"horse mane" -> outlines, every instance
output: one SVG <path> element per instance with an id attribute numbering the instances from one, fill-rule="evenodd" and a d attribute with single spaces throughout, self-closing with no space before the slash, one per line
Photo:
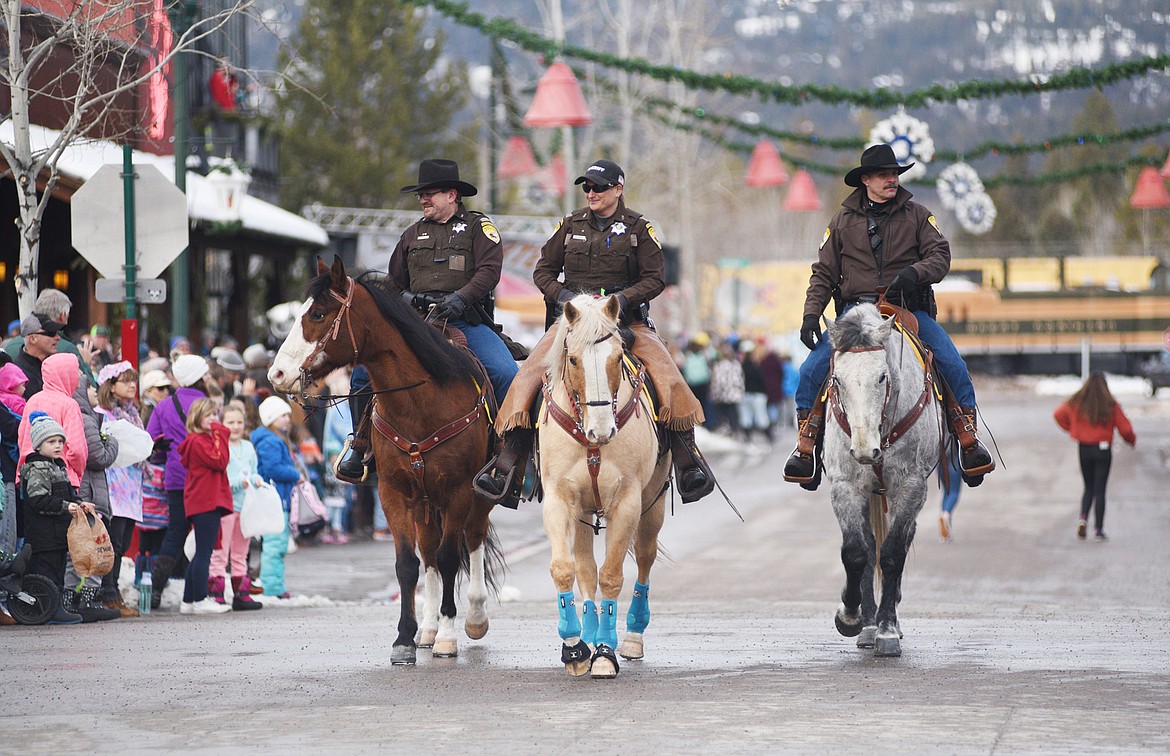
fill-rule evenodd
<path id="1" fill-rule="evenodd" d="M 570 301 L 578 311 L 579 316 L 571 329 L 563 316 L 557 320 L 553 346 L 546 355 L 545 366 L 551 376 L 559 376 L 563 374 L 565 358 L 568 352 L 579 353 L 599 339 L 617 330 L 617 323 L 607 319 L 604 314 L 605 299 L 596 299 L 590 294 L 581 294 Z"/>
<path id="2" fill-rule="evenodd" d="M 401 298 L 401 289 L 394 281 L 384 274 L 377 271 L 363 271 L 352 276 L 356 283 L 367 290 L 384 318 L 398 330 L 407 346 L 420 360 L 424 368 L 437 383 L 442 384 L 463 380 L 479 374 L 468 352 L 449 343 L 438 329 L 427 323 Z M 312 279 L 307 286 L 307 295 L 315 300 L 329 296 L 330 276 L 328 272 Z"/>
<path id="3" fill-rule="evenodd" d="M 884 343 L 876 330 L 882 325 L 883 321 L 876 307 L 869 304 L 862 304 L 853 308 L 847 313 L 836 320 L 831 331 L 832 346 L 836 350 L 842 350 L 880 346 Z"/>

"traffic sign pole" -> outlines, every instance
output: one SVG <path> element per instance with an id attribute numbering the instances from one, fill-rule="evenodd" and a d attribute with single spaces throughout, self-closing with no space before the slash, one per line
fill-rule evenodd
<path id="1" fill-rule="evenodd" d="M 135 202 L 133 156 L 132 147 L 128 144 L 123 146 L 123 180 L 125 244 L 125 302 L 126 312 L 122 324 L 122 358 L 130 362 L 134 369 L 138 370 L 138 335 L 136 291 L 137 285 L 136 278 L 137 260 L 136 247 Z"/>

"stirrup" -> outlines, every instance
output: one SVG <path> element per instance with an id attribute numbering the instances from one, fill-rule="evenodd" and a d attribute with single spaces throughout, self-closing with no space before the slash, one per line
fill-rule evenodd
<path id="1" fill-rule="evenodd" d="M 511 490 L 516 472 L 516 465 L 503 476 L 503 485 L 500 492 L 490 491 L 482 486 L 480 480 L 485 477 L 499 483 L 499 478 L 495 471 L 495 467 L 498 457 L 494 457 L 477 474 L 473 480 L 473 490 L 485 499 L 498 503 L 507 496 Z"/>
<path id="2" fill-rule="evenodd" d="M 365 463 L 365 453 L 361 453 L 361 458 L 359 462 L 362 468 L 362 474 L 360 478 L 354 475 L 347 474 L 342 473 L 341 468 L 352 450 L 353 434 L 349 435 L 343 445 L 343 449 L 334 462 L 333 471 L 334 475 L 340 480 L 353 484 L 360 484 L 365 482 L 369 476 L 370 466 Z"/>

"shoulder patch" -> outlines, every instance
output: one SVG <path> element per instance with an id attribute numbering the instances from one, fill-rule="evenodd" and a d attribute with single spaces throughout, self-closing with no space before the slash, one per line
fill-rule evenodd
<path id="1" fill-rule="evenodd" d="M 658 238 L 654 228 L 651 223 L 647 222 L 646 227 L 646 231 L 648 236 L 661 248 L 662 244 Z"/>
<path id="2" fill-rule="evenodd" d="M 494 243 L 500 243 L 501 239 L 499 232 L 492 221 L 486 217 L 484 217 L 481 223 L 481 228 L 485 236 Z"/>
<path id="3" fill-rule="evenodd" d="M 823 249 L 823 248 L 830 238 L 830 228 L 826 226 L 819 249 Z"/>
<path id="4" fill-rule="evenodd" d="M 563 218 L 558 221 L 554 230 L 554 234 L 555 232 L 560 230 L 560 229 L 564 224 L 565 219 Z"/>
<path id="5" fill-rule="evenodd" d="M 927 222 L 941 235 L 941 229 L 939 229 L 936 217 L 932 214 L 927 218 Z"/>

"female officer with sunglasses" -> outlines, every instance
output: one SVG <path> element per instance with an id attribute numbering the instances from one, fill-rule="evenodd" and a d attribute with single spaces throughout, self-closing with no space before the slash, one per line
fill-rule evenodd
<path id="1" fill-rule="evenodd" d="M 625 175 L 618 165 L 608 160 L 595 160 L 576 181 L 585 192 L 588 205 L 564 217 L 543 248 L 532 278 L 543 294 L 551 312 L 545 326 L 549 328 L 564 303 L 581 293 L 616 294 L 622 305 L 622 322 L 636 335 L 632 351 L 644 363 L 660 399 L 659 419 L 670 433 L 678 490 L 684 502 L 694 501 L 713 491 L 714 477 L 695 445 L 694 426 L 704 420 L 703 411 L 648 317 L 650 301 L 665 289 L 663 252 L 652 225 L 640 214 L 628 208 L 623 199 Z M 544 357 L 553 342 L 550 330 L 523 364 L 501 408 L 495 429 L 504 437 L 504 449 L 475 479 L 479 493 L 505 506 L 515 507 L 532 445 L 533 434 L 531 410 L 541 384 Z"/>
<path id="2" fill-rule="evenodd" d="M 950 248 L 930 210 L 911 200 L 912 194 L 899 184 L 899 175 L 914 165 L 900 166 L 889 144 L 878 144 L 865 149 L 859 165 L 848 172 L 843 181 L 856 190 L 846 198 L 825 231 L 806 294 L 800 339 L 812 351 L 800 368 L 800 383 L 795 397 L 800 428 L 797 446 L 784 467 L 785 480 L 799 483 L 808 490 L 816 489 L 819 479 L 813 457 L 817 439 L 824 426 L 824 406 L 822 386 L 828 374 L 831 349 L 818 321 L 830 298 L 834 298 L 839 315 L 860 302 L 876 302 L 881 289 L 889 301 L 911 310 L 918 320 L 920 337 L 933 352 L 938 373 L 944 378 L 947 419 L 960 447 L 960 464 L 965 482 L 974 487 L 996 466 L 990 454 L 977 437 L 975 392 L 965 363 L 945 331 L 935 321 L 931 284 L 941 281 L 950 270 Z"/>

